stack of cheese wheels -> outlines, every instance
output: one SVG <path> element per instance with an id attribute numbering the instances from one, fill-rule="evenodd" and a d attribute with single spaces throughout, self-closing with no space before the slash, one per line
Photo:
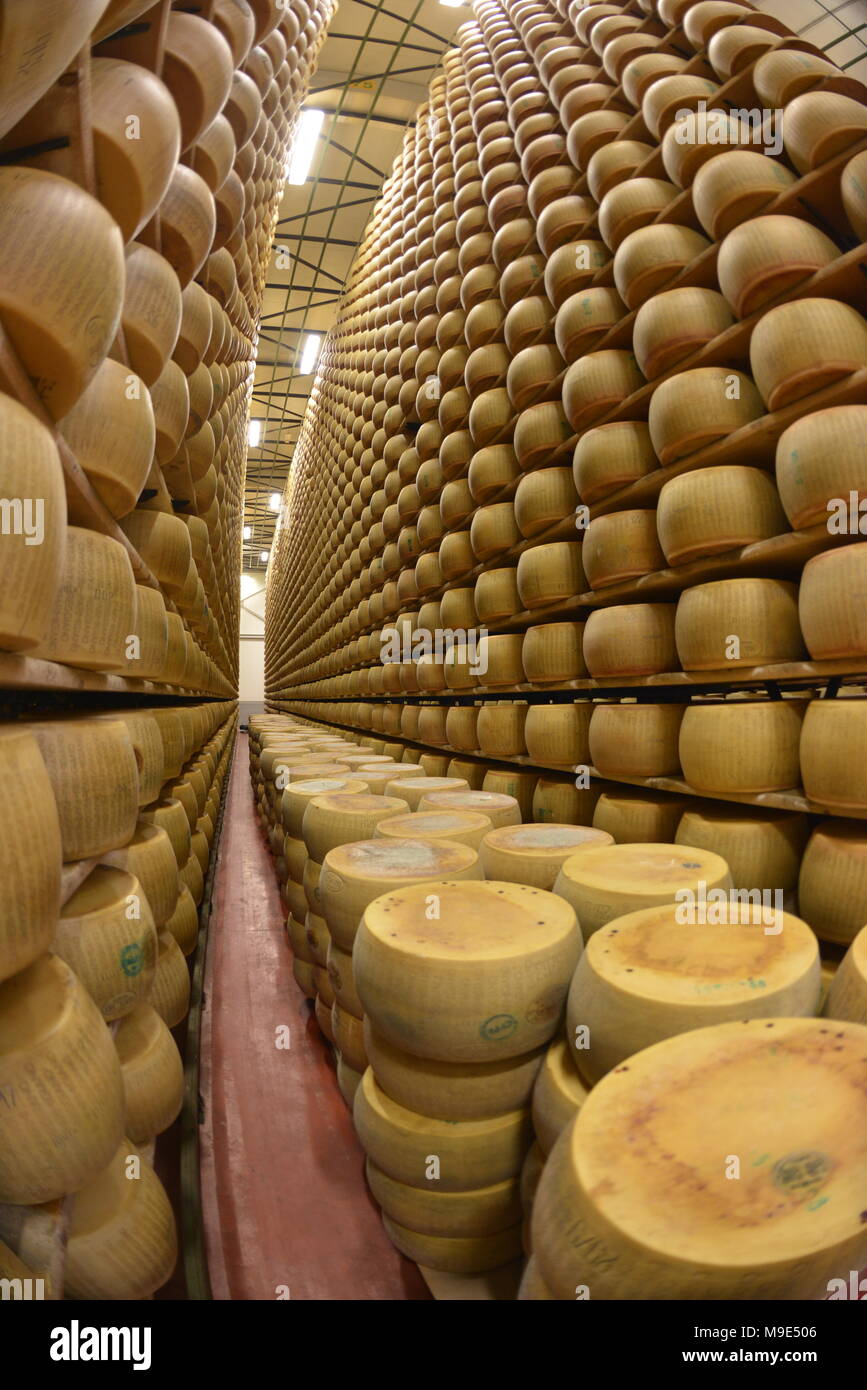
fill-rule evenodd
<path id="1" fill-rule="evenodd" d="M 290 901 L 291 920 L 289 928 L 292 945 L 296 949 L 296 923 L 303 921 L 308 960 L 299 960 L 297 953 L 293 966 L 296 980 L 308 996 L 311 983 L 315 994 L 314 1007 L 319 1026 L 328 1041 L 337 1045 L 331 1013 L 337 997 L 328 974 L 329 928 L 323 912 L 319 887 L 323 862 L 329 851 L 347 843 L 373 837 L 381 821 L 407 812 L 407 803 L 397 797 L 363 791 L 338 790 L 308 797 L 301 818 L 301 833 L 307 856 L 302 868 L 301 894 L 294 893 Z M 308 970 L 298 969 L 312 960 Z"/>
<path id="2" fill-rule="evenodd" d="M 368 1068 L 356 1094 L 353 1117 L 367 1157 L 370 1186 L 383 1209 L 387 1232 L 400 1250 L 423 1265 L 464 1274 L 480 1273 L 508 1262 L 521 1250 L 519 1175 L 531 1140 L 530 1095 L 547 1044 L 561 1023 L 565 985 L 581 951 L 581 934 L 570 907 L 544 891 L 498 881 L 438 881 L 383 895 L 366 908 L 354 943 L 355 985 L 367 1017 Z"/>
<path id="3" fill-rule="evenodd" d="M 825 1017 L 861 1024 L 867 1023 L 867 926 L 856 936 L 838 967 L 829 988 L 823 1011 Z"/>
<path id="4" fill-rule="evenodd" d="M 319 878 L 319 899 L 328 934 L 326 961 L 327 974 L 333 994 L 332 1021 L 341 1064 L 340 1087 L 349 1105 L 368 1062 L 362 1031 L 364 1012 L 356 985 L 353 964 L 353 948 L 358 926 L 368 905 L 383 894 L 399 892 L 413 884 L 444 879 L 463 881 L 484 877 L 475 847 L 443 838 L 384 836 L 341 844 L 327 851 Z M 408 818 L 398 814 L 380 823 L 382 827 Z"/>
<path id="5" fill-rule="evenodd" d="M 547 823 L 543 825 L 518 825 L 489 830 L 481 841 L 480 856 L 486 878 L 537 887 L 548 891 L 552 890 L 562 865 L 579 847 L 589 843 L 601 845 L 613 843 L 612 837 L 591 827 L 567 824 Z"/>
<path id="6" fill-rule="evenodd" d="M 745 1018 L 675 1036 L 639 1052 L 596 1085 L 554 1147 L 538 1187 L 532 1221 L 533 1251 L 542 1283 L 555 1299 L 642 1300 L 651 1287 L 660 1298 L 823 1299 L 836 1280 L 863 1266 L 867 1251 L 859 1192 L 865 1174 L 865 1099 L 857 1080 L 867 1029 L 856 1024 L 801 1018 Z M 649 1130 L 646 1144 L 634 1144 L 636 1130 Z M 573 1241 L 578 1222 L 583 1240 Z"/>
<path id="7" fill-rule="evenodd" d="M 676 901 L 678 893 L 693 894 L 732 887 L 728 865 L 720 856 L 710 851 L 686 849 L 681 845 L 661 843 L 628 843 L 597 846 L 588 843 L 565 862 L 555 883 L 554 892 L 571 904 L 579 921 L 585 942 L 598 930 L 616 918 L 638 910 Z"/>
<path id="8" fill-rule="evenodd" d="M 593 934 L 576 968 L 567 1003 L 567 1030 L 581 1074 L 591 1085 L 636 1052 L 677 1033 L 739 1018 L 816 1015 L 820 991 L 819 942 L 805 922 L 776 908 L 772 891 L 748 890 L 749 902 L 730 890 L 721 889 L 617 917 Z"/>

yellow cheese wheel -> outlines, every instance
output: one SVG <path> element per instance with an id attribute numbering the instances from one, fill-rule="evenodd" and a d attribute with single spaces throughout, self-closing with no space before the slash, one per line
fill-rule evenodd
<path id="1" fill-rule="evenodd" d="M 451 1063 L 416 1057 L 393 1046 L 372 1027 L 369 1018 L 364 1025 L 365 1046 L 377 1083 L 392 1100 L 421 1114 L 451 1121 L 483 1119 L 527 1107 L 544 1052 L 542 1048 L 501 1061 L 469 1063 Z"/>
<path id="2" fill-rule="evenodd" d="M 566 373 L 563 385 L 563 405 L 568 421 L 576 432 L 582 432 L 629 398 L 646 383 L 631 352 L 618 349 L 607 349 L 586 353 L 571 364 Z M 619 283 L 618 288 L 625 301 L 629 303 L 624 285 Z"/>
<path id="3" fill-rule="evenodd" d="M 867 627 L 859 595 L 863 594 L 867 569 L 867 542 L 827 551 L 810 559 L 803 570 L 798 599 L 799 621 L 808 651 L 814 660 L 831 660 L 858 657 L 867 651 Z"/>
<path id="4" fill-rule="evenodd" d="M 678 565 L 704 556 L 732 550 L 785 532 L 788 528 L 778 494 L 769 475 L 761 469 L 730 465 L 697 470 L 669 480 L 659 492 L 657 524 L 660 543 L 669 565 Z"/>
<path id="5" fill-rule="evenodd" d="M 97 866 L 62 906 L 54 935 L 53 950 L 72 969 L 107 1021 L 120 1018 L 148 999 L 155 974 L 158 946 L 153 916 L 139 880 L 122 867 Z"/>
<path id="6" fill-rule="evenodd" d="M 562 356 L 568 364 L 575 362 L 582 354 L 592 349 L 618 322 L 627 312 L 626 307 L 616 290 L 607 286 L 591 286 L 569 296 L 561 305 L 557 312 L 555 324 L 555 337 Z"/>
<path id="7" fill-rule="evenodd" d="M 614 778 L 673 776 L 679 775 L 678 738 L 684 705 L 655 703 L 594 703 L 589 730 L 589 760 L 600 775 Z"/>
<path id="8" fill-rule="evenodd" d="M 372 1068 L 366 1069 L 353 1106 L 357 1136 L 368 1158 L 392 1179 L 418 1189 L 428 1190 L 431 1168 L 430 1155 L 436 1156 L 438 1171 L 436 1190 L 445 1193 L 482 1189 L 517 1177 L 531 1139 L 530 1110 L 517 1109 L 483 1119 L 447 1121 L 419 1114 L 404 1107 L 389 1098 L 376 1081 Z"/>
<path id="9" fill-rule="evenodd" d="M 527 610 L 569 599 L 584 592 L 587 586 L 582 563 L 582 543 L 573 542 L 553 542 L 536 545 L 521 554 L 517 568 L 517 585 L 521 606 Z"/>
<path id="10" fill-rule="evenodd" d="M 534 685 L 558 684 L 586 677 L 587 669 L 583 657 L 583 622 L 559 622 L 535 625 L 525 631 L 522 648 L 522 663 L 527 681 Z"/>
<path id="11" fill-rule="evenodd" d="M 87 668 L 114 670 L 124 667 L 130 637 L 135 635 L 137 591 L 129 556 L 124 546 L 112 538 L 84 528 L 68 526 L 63 565 L 43 636 L 31 653 L 35 657 Z"/>
<path id="12" fill-rule="evenodd" d="M 141 1159 L 137 1179 L 130 1179 L 130 1157 L 136 1155 L 136 1144 L 124 1137 L 107 1165 L 76 1193 L 70 1204 L 69 1232 L 64 1273 L 64 1295 L 72 1299 L 101 1300 L 145 1300 L 166 1283 L 175 1267 L 178 1246 L 173 1207 L 152 1165 Z"/>
<path id="13" fill-rule="evenodd" d="M 822 91 L 818 92 L 805 92 L 788 102 L 783 119 L 783 139 L 786 153 L 795 167 L 802 175 L 824 163 L 867 137 L 867 110 L 860 100 L 834 92 Z"/>
<path id="14" fill-rule="evenodd" d="M 615 511 L 591 520 L 585 532 L 581 555 L 589 586 L 595 590 L 657 571 L 665 567 L 665 558 L 657 538 L 656 513 L 652 510 L 636 510 Z"/>
<path id="15" fill-rule="evenodd" d="M 362 1074 L 353 1070 L 343 1058 L 338 1055 L 336 1066 L 337 1079 L 342 1098 L 351 1111 L 353 1106 L 355 1095 L 362 1078 Z"/>
<path id="16" fill-rule="evenodd" d="M 172 844 L 178 866 L 186 862 L 191 846 L 191 836 L 189 820 L 183 807 L 179 801 L 173 798 L 159 800 L 141 810 L 140 819 L 146 823 L 158 826 L 166 831 Z"/>
<path id="17" fill-rule="evenodd" d="M 304 917 L 304 933 L 308 952 L 311 963 L 326 971 L 327 960 L 330 943 L 330 935 L 325 919 L 309 907 L 310 894 L 307 898 L 308 907 Z"/>
<path id="18" fill-rule="evenodd" d="M 572 1122 L 589 1094 L 590 1087 L 577 1070 L 575 1063 L 575 1054 L 570 1039 L 575 1033 L 566 1038 L 559 1038 L 550 1044 L 535 1083 L 532 1100 L 532 1117 L 538 1145 L 544 1157 L 548 1155 L 563 1129 Z"/>
<path id="19" fill-rule="evenodd" d="M 612 843 L 611 837 L 590 827 L 549 822 L 545 824 L 512 826 L 490 831 L 485 837 L 480 851 L 482 864 L 487 878 L 552 890 L 563 862 L 586 843 L 605 844 Z"/>
<path id="20" fill-rule="evenodd" d="M 174 270 L 168 260 L 143 244 L 134 242 L 126 250 L 126 272 L 122 324 L 123 336 L 130 364 L 148 387 L 156 382 L 170 358 L 176 343 L 182 316 L 181 288 Z"/>
<path id="21" fill-rule="evenodd" d="M 346 842 L 329 850 L 323 862 L 319 885 L 322 910 L 335 945 L 347 952 L 351 952 L 359 922 L 369 904 L 382 895 L 397 892 L 413 884 L 442 879 L 453 881 L 481 878 L 482 872 L 476 852 L 465 844 L 446 839 L 393 839 L 385 837 Z M 446 796 L 463 796 L 467 793 L 439 793 Z"/>
<path id="22" fill-rule="evenodd" d="M 98 1008 L 70 968 L 58 956 L 44 955 L 0 985 L 0 1051 L 6 1092 L 16 1099 L 5 1118 L 0 1143 L 0 1200 L 22 1206 L 51 1201 L 86 1184 L 110 1158 L 123 1133 L 123 1082 L 112 1039 Z"/>
<path id="23" fill-rule="evenodd" d="M 358 993 L 375 1028 L 391 1043 L 419 1056 L 454 1062 L 486 1061 L 496 1057 L 513 1057 L 541 1045 L 557 1027 L 563 995 L 563 982 L 580 950 L 580 935 L 568 904 L 523 885 L 487 881 L 479 882 L 423 884 L 378 899 L 366 909 L 354 945 L 353 960 Z"/>
<path id="24" fill-rule="evenodd" d="M 395 797 L 362 793 L 335 792 L 311 797 L 303 815 L 302 832 L 309 856 L 321 864 L 329 850 L 352 841 L 370 837 L 380 822 L 390 816 L 404 813 L 406 803 Z"/>
<path id="25" fill-rule="evenodd" d="M 126 725 L 120 720 L 84 717 L 43 720 L 27 725 L 37 742 L 53 788 L 60 826 L 64 861 L 95 857 L 126 844 L 134 834 L 138 811 L 138 773 L 133 745 Z"/>
<path id="26" fill-rule="evenodd" d="M 528 708 L 523 702 L 511 701 L 500 701 L 483 704 L 478 712 L 477 733 L 481 752 L 491 758 L 510 758 L 525 754 L 524 727 Z"/>
<path id="27" fill-rule="evenodd" d="M 532 821 L 541 823 L 554 822 L 575 825 L 585 825 L 590 824 L 599 794 L 599 783 L 585 787 L 577 787 L 573 778 L 539 776 L 533 792 L 531 808 Z"/>
<path id="28" fill-rule="evenodd" d="M 544 1165 L 546 1156 L 537 1139 L 528 1153 L 522 1169 L 520 1184 L 521 1203 L 525 1218 L 529 1218 L 532 1210 L 532 1205 Z M 525 1228 L 525 1249 L 530 1249 L 526 1238 L 528 1233 Z"/>
<path id="29" fill-rule="evenodd" d="M 56 175 L 16 166 L 0 170 L 0 237 L 3 271 L 0 281 L 0 319 L 21 362 L 53 418 L 61 419 L 85 390 L 110 347 L 119 323 L 124 280 L 122 236 L 113 218 L 98 203 L 74 183 Z M 33 237 L 21 237 L 21 226 L 66 228 L 61 246 L 47 240 L 38 255 Z"/>
<path id="30" fill-rule="evenodd" d="M 860 1024 L 867 1022 L 867 928 L 863 928 L 854 939 L 833 977 L 822 1013 L 824 1017 Z"/>
<path id="31" fill-rule="evenodd" d="M 662 843 L 629 843 L 599 846 L 586 844 L 562 865 L 554 891 L 573 906 L 585 941 L 615 918 L 640 909 L 672 902 L 677 892 L 687 888 L 695 892 L 702 881 L 708 889 L 729 887 L 731 882 L 727 865 L 719 855 L 709 851 L 687 850 L 680 846 Z"/>
<path id="32" fill-rule="evenodd" d="M 191 853 L 185 864 L 180 867 L 179 873 L 182 886 L 186 885 L 197 907 L 201 904 L 204 894 L 204 878 L 200 864 L 195 854 Z"/>
<path id="33" fill-rule="evenodd" d="M 808 832 L 806 818 L 798 813 L 706 803 L 687 808 L 680 819 L 674 839 L 679 844 L 714 851 L 720 854 L 729 865 L 734 887 L 738 889 L 780 890 L 791 893 L 797 886 L 801 855 L 805 846 Z"/>
<path id="34" fill-rule="evenodd" d="M 159 947 L 152 989 L 148 1001 L 171 1030 L 181 1023 L 189 1010 L 190 994 L 190 976 L 183 953 L 174 935 L 168 929 L 159 934 Z"/>
<path id="35" fill-rule="evenodd" d="M 584 432 L 575 446 L 573 472 L 576 488 L 581 499 L 586 505 L 591 505 L 650 472 L 658 466 L 647 424 L 642 421 L 623 421 L 595 427 Z"/>
<path id="36" fill-rule="evenodd" d="M 478 851 L 484 837 L 492 825 L 487 816 L 475 811 L 447 809 L 439 809 L 434 811 L 424 810 L 393 816 L 378 824 L 374 833 L 377 838 L 383 838 L 435 840 L 445 839 Z"/>
<path id="37" fill-rule="evenodd" d="M 363 1017 L 363 1008 L 355 988 L 351 952 L 344 951 L 329 937 L 327 952 L 327 971 L 337 1004 L 345 1011 L 359 1019 Z"/>
<path id="38" fill-rule="evenodd" d="M 584 626 L 583 653 L 590 675 L 597 678 L 608 678 L 631 675 L 647 675 L 676 670 L 680 668 L 675 641 L 675 609 L 672 603 L 616 605 L 591 612 Z"/>
<path id="39" fill-rule="evenodd" d="M 186 583 L 192 556 L 189 531 L 180 517 L 157 511 L 139 510 L 133 511 L 122 519 L 121 527 L 138 553 L 170 596 L 182 591 Z"/>
<path id="40" fill-rule="evenodd" d="M 776 662 L 801 661 L 806 655 L 798 617 L 797 586 L 791 582 L 771 579 L 745 578 L 725 580 L 695 586 L 683 592 L 677 604 L 675 631 L 679 660 L 685 670 L 721 670 L 730 668 L 762 666 Z"/>
<path id="41" fill-rule="evenodd" d="M 123 1075 L 127 1134 L 132 1135 L 134 1143 L 145 1143 L 168 1128 L 179 1114 L 183 1097 L 183 1065 L 178 1048 L 165 1022 L 150 1003 L 141 1003 L 121 1020 L 113 1037 Z"/>
<path id="42" fill-rule="evenodd" d="M 568 766 L 587 765 L 590 760 L 588 736 L 592 707 L 589 701 L 566 704 L 548 705 L 532 704 L 527 712 L 524 734 L 528 756 L 537 763 Z"/>
<path id="43" fill-rule="evenodd" d="M 66 502 L 61 465 L 51 433 L 28 410 L 8 395 L 0 396 L 0 480 L 10 511 L 3 514 L 2 546 L 4 581 L 0 605 L 0 640 L 7 651 L 36 646 L 49 627 L 53 606 L 62 577 L 66 539 Z"/>
<path id="44" fill-rule="evenodd" d="M 383 1222 L 387 1234 L 398 1250 L 421 1266 L 457 1275 L 474 1275 L 497 1269 L 521 1255 L 521 1229 L 520 1224 L 488 1236 L 449 1237 L 425 1234 L 412 1231 L 385 1215 Z"/>
<path id="45" fill-rule="evenodd" d="M 71 9 L 60 0 L 51 0 L 38 8 L 20 4 L 9 5 L 4 11 L 1 31 L 3 60 L 0 69 L 0 89 L 4 93 L 0 110 L 0 135 L 5 134 L 48 90 L 75 59 L 80 49 L 84 47 L 105 6 L 104 0 L 89 0 Z"/>
<path id="46" fill-rule="evenodd" d="M 654 223 L 631 232 L 620 245 L 614 255 L 613 268 L 614 279 L 619 294 L 629 309 L 637 309 L 665 287 L 704 253 L 712 245 L 702 234 L 692 228 L 673 223 Z"/>
<path id="47" fill-rule="evenodd" d="M 780 436 L 776 451 L 776 476 L 780 499 L 793 528 L 798 529 L 820 523 L 848 530 L 850 525 L 850 508 L 854 499 L 856 508 L 867 494 L 860 465 L 860 444 L 867 421 L 867 407 L 859 405 L 834 407 L 803 416 L 788 427 Z"/>
<path id="48" fill-rule="evenodd" d="M 364 1044 L 362 1020 L 344 1009 L 335 1001 L 332 1007 L 331 1018 L 335 1044 L 341 1056 L 353 1070 L 363 1073 L 368 1064 Z"/>
<path id="49" fill-rule="evenodd" d="M 296 957 L 293 961 L 293 975 L 301 990 L 308 999 L 316 1000 L 316 990 L 313 976 L 314 966 Z"/>
<path id="50" fill-rule="evenodd" d="M 748 149 L 732 149 L 716 153 L 696 170 L 692 191 L 696 215 L 709 236 L 720 239 L 761 212 L 788 189 L 795 180 L 791 171 L 780 161 Z"/>
<path id="51" fill-rule="evenodd" d="M 544 1281 L 539 1270 L 538 1262 L 532 1255 L 526 1264 L 517 1295 L 519 1301 L 531 1301 L 554 1300 L 555 1298 Z"/>
<path id="52" fill-rule="evenodd" d="M 841 190 L 844 209 L 850 225 L 856 236 L 863 242 L 867 236 L 867 179 L 867 152 L 861 151 L 852 158 L 844 169 L 841 180 Z"/>
<path id="53" fill-rule="evenodd" d="M 103 856 L 103 863 L 125 870 L 138 880 L 152 914 L 155 925 L 159 928 L 166 926 L 176 909 L 179 893 L 178 867 L 172 843 L 166 831 L 158 826 L 142 822 L 137 825 L 134 835 L 125 846 L 110 851 Z"/>
<path id="54" fill-rule="evenodd" d="M 477 813 L 486 817 L 494 828 L 505 825 L 519 824 L 521 819 L 521 810 L 514 795 L 469 788 L 465 790 L 428 790 L 419 803 L 419 810 L 427 812 L 457 811 Z"/>
<path id="55" fill-rule="evenodd" d="M 682 815 L 689 803 L 689 798 L 674 796 L 670 794 L 624 789 L 597 791 L 595 804 L 592 809 L 592 825 L 609 833 L 617 844 L 672 843 Z"/>
<path id="56" fill-rule="evenodd" d="M 859 1190 L 864 1162 L 864 1129 L 855 1122 L 865 1103 L 855 1083 L 867 1033 L 855 1024 L 841 1024 L 832 1033 L 822 1019 L 756 1019 L 728 1023 L 669 1039 L 639 1054 L 598 1084 L 555 1147 L 541 1179 L 533 1211 L 533 1249 L 545 1281 L 557 1297 L 574 1299 L 577 1286 L 588 1288 L 593 1299 L 642 1298 L 651 1285 L 661 1298 L 821 1299 L 828 1295 L 828 1281 L 863 1264 L 864 1238 Z M 647 1144 L 635 1145 L 629 1138 L 642 1123 L 650 1128 Z M 580 1221 L 583 1243 L 577 1249 L 567 1233 Z M 732 1181 L 729 1154 L 740 1161 L 740 1181 Z"/>
<path id="57" fill-rule="evenodd" d="M 517 768 L 499 768 L 488 765 L 483 779 L 481 791 L 508 796 L 517 800 L 522 820 L 529 820 L 532 813 L 532 799 L 537 779 L 535 773 L 522 771 Z"/>
<path id="58" fill-rule="evenodd" d="M 598 214 L 598 221 L 600 233 L 607 246 L 614 252 L 629 233 L 656 220 L 677 196 L 678 191 L 674 184 L 663 179 L 634 175 L 606 192 L 601 198 Z"/>
<path id="59" fill-rule="evenodd" d="M 853 307 L 833 299 L 805 298 L 771 308 L 758 322 L 750 340 L 750 364 L 755 383 L 769 410 L 775 411 L 867 366 L 867 322 Z"/>
<path id="60" fill-rule="evenodd" d="M 521 1215 L 520 1199 L 518 1182 L 513 1178 L 493 1185 L 465 1192 L 440 1192 L 433 1181 L 427 1189 L 395 1181 L 368 1159 L 365 1172 L 371 1191 L 386 1217 L 413 1232 L 435 1237 L 446 1237 L 445 1245 L 470 1244 L 470 1237 L 490 1237 L 515 1226 Z"/>
<path id="61" fill-rule="evenodd" d="M 690 369 L 665 379 L 654 390 L 649 409 L 649 430 L 653 447 L 661 463 L 666 465 L 688 456 L 741 429 L 764 413 L 760 389 L 765 394 L 756 376 L 759 391 L 749 377 L 733 369 L 711 366 Z M 756 361 L 751 359 L 755 376 Z"/>
<path id="62" fill-rule="evenodd" d="M 4 887 L 0 917 L 0 981 L 9 978 L 36 960 L 50 945 L 61 897 L 61 831 L 51 782 L 36 739 L 24 728 L 6 725 L 0 729 L 0 776 L 10 791 L 0 806 L 0 874 Z"/>
<path id="63" fill-rule="evenodd" d="M 123 674 L 133 678 L 163 680 L 166 669 L 168 654 L 168 618 L 164 596 L 159 590 L 137 583 L 135 587 L 135 632 L 130 635 L 138 640 L 124 643 L 125 664 L 120 668 Z"/>
<path id="64" fill-rule="evenodd" d="M 639 367 L 648 381 L 658 377 L 710 342 L 732 325 L 735 320 L 723 295 L 709 289 L 697 287 L 681 287 L 657 294 L 643 304 L 636 315 L 633 336 L 633 347 Z"/>
<path id="65" fill-rule="evenodd" d="M 675 1034 L 737 1019 L 812 1016 L 817 1012 L 820 992 L 820 964 L 817 938 L 803 920 L 776 909 L 769 894 L 766 904 L 731 900 L 725 892 L 720 901 L 668 904 L 620 916 L 594 934 L 576 968 L 567 1003 L 567 1035 L 573 1043 L 575 1062 L 592 1084 L 635 1053 Z"/>
<path id="66" fill-rule="evenodd" d="M 491 569 L 479 575 L 475 583 L 474 596 L 478 618 L 481 623 L 494 622 L 498 619 L 512 617 L 522 609 L 523 605 L 518 591 L 516 566 Z"/>
<path id="67" fill-rule="evenodd" d="M 833 700 L 810 700 L 804 718 L 800 749 L 801 780 L 807 797 L 821 804 L 836 808 L 837 814 L 867 806 L 867 779 L 863 773 L 862 755 L 867 734 L 867 701 L 857 698 L 842 698 Z"/>
<path id="68" fill-rule="evenodd" d="M 90 69 L 94 150 L 97 196 L 119 224 L 126 243 L 151 219 L 166 190 L 180 152 L 180 126 L 176 107 L 165 85 L 143 66 L 110 58 L 93 58 Z M 138 123 L 130 122 L 130 113 L 134 113 Z"/>
<path id="69" fill-rule="evenodd" d="M 798 899 L 801 912 L 822 940 L 846 944 L 853 940 L 867 919 L 867 830 L 863 822 L 832 817 L 821 822 L 813 831 L 803 856 L 798 884 Z"/>
<path id="70" fill-rule="evenodd" d="M 757 92 L 767 106 L 783 107 L 803 92 L 820 85 L 824 77 L 837 77 L 839 71 L 833 64 L 816 54 L 783 47 L 760 57 L 754 68 L 754 81 Z"/>
<path id="71" fill-rule="evenodd" d="M 839 253 L 834 242 L 810 223 L 796 217 L 781 215 L 753 217 L 729 232 L 720 246 L 717 274 L 721 290 L 739 318 L 747 317 L 775 298 L 789 291 L 835 260 Z"/>
<path id="72" fill-rule="evenodd" d="M 753 793 L 798 787 L 799 781 L 799 749 L 806 705 L 804 701 L 787 699 L 775 701 L 734 701 L 691 705 L 685 712 L 680 731 L 679 750 L 684 778 L 699 792 L 718 793 Z"/>

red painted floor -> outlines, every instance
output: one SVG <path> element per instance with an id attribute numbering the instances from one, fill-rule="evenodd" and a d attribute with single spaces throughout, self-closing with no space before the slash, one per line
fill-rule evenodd
<path id="1" fill-rule="evenodd" d="M 363 1156 L 336 1081 L 332 1052 L 315 1025 L 311 1007 L 295 984 L 275 873 L 255 812 L 249 777 L 247 737 L 238 736 L 216 871 L 205 980 L 200 1085 L 205 1117 L 200 1130 L 203 1219 L 213 1297 L 219 1300 L 274 1300 L 284 1288 L 291 1299 L 336 1300 L 405 1300 L 431 1297 L 417 1270 L 391 1247 L 363 1178 Z M 279 1028 L 290 1029 L 290 1050 L 275 1047 Z"/>

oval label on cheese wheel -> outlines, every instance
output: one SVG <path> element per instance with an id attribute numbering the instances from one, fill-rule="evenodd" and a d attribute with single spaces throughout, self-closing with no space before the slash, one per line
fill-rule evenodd
<path id="1" fill-rule="evenodd" d="M 503 1013 L 491 1016 L 480 1025 L 480 1034 L 485 1040 L 497 1042 L 513 1036 L 518 1026 L 518 1021 L 512 1014 Z"/>

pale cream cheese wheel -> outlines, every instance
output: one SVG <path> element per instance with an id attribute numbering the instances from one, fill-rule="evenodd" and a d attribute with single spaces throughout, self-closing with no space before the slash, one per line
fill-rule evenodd
<path id="1" fill-rule="evenodd" d="M 687 849 L 680 845 L 632 843 L 600 846 L 586 845 L 575 853 L 562 867 L 554 891 L 572 905 L 585 941 L 615 918 L 630 912 L 674 901 L 677 892 L 684 889 L 697 890 L 701 881 L 708 889 L 731 887 L 729 870 L 724 860 L 713 852 Z"/>

